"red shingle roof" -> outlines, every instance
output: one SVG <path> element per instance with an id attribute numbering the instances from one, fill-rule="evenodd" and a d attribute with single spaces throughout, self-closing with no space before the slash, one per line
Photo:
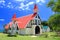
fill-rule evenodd
<path id="1" fill-rule="evenodd" d="M 16 18 L 16 22 L 18 26 L 18 28 L 22 29 L 27 27 L 25 26 L 32 20 L 33 20 L 37 13 L 33 13 L 35 14 L 31 14 L 27 16 L 19 17 L 21 18 Z M 11 22 L 4 28 L 8 29 L 10 24 L 11 27 L 12 26 L 12 22 Z"/>

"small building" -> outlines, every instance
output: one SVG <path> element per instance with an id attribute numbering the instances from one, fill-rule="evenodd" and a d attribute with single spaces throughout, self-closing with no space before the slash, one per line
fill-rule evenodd
<path id="1" fill-rule="evenodd" d="M 49 26 L 43 26 L 42 31 L 43 32 L 50 32 L 50 30 Z"/>
<path id="2" fill-rule="evenodd" d="M 16 18 L 16 14 L 13 15 L 12 20 L 10 23 L 5 26 L 5 28 L 7 31 L 7 32 L 12 34 L 12 35 L 16 33 L 17 32 L 19 34 L 32 34 L 33 35 L 38 34 L 42 34 L 42 33 L 41 20 L 38 14 L 37 15 L 38 9 L 38 8 L 36 4 L 34 6 L 34 13 L 32 14 L 21 17 Z"/>

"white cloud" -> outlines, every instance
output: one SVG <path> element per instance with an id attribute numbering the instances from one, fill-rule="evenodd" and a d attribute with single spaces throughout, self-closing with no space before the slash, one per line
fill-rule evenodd
<path id="1" fill-rule="evenodd" d="M 24 9 L 29 10 L 30 10 L 29 6 L 34 4 L 34 2 L 30 2 L 26 4 L 25 6 L 26 8 Z"/>
<path id="2" fill-rule="evenodd" d="M 8 8 L 12 8 L 13 10 L 14 6 L 9 4 L 5 6 Z"/>
<path id="3" fill-rule="evenodd" d="M 10 1 L 9 3 L 7 3 L 6 7 L 10 8 L 14 8 L 14 7 Z"/>
<path id="4" fill-rule="evenodd" d="M 34 2 L 30 2 L 25 5 L 28 6 L 34 4 Z"/>
<path id="5" fill-rule="evenodd" d="M 28 7 L 24 8 L 27 10 L 30 10 L 30 8 Z"/>
<path id="6" fill-rule="evenodd" d="M 42 3 L 45 3 L 45 0 L 41 0 Z"/>
<path id="7" fill-rule="evenodd" d="M 12 4 L 10 1 L 8 4 Z"/>
<path id="8" fill-rule="evenodd" d="M 44 3 L 45 3 L 45 0 L 36 0 L 36 3 L 41 3 L 39 2 Z"/>
<path id="9" fill-rule="evenodd" d="M 20 4 L 21 8 L 25 6 L 24 3 L 22 3 Z"/>
<path id="10" fill-rule="evenodd" d="M 7 5 L 8 8 L 10 8 L 10 5 Z"/>
<path id="11" fill-rule="evenodd" d="M 5 4 L 5 0 L 0 0 L 0 4 L 2 4 L 3 6 L 0 6 L 2 9 L 3 7 L 7 7 L 7 8 L 13 8 L 18 10 L 30 10 L 30 6 L 33 5 L 35 3 L 39 5 L 42 5 L 42 3 L 45 3 L 45 0 L 14 0 L 14 2 L 12 3 L 12 2 L 8 2 L 7 5 Z M 16 3 L 17 4 L 17 6 L 14 6 L 15 4 L 13 4 L 13 3 Z M 28 2 L 25 4 L 25 2 Z M 18 4 L 18 2 L 20 3 Z M 17 2 L 17 3 L 16 2 Z"/>
<path id="12" fill-rule="evenodd" d="M 16 0 L 14 1 L 20 2 L 24 2 L 26 0 Z"/>
<path id="13" fill-rule="evenodd" d="M 2 9 L 5 5 L 5 1 L 4 0 L 0 0 L 0 6 Z"/>
<path id="14" fill-rule="evenodd" d="M 42 0 L 36 0 L 36 3 L 38 3 Z"/>
<path id="15" fill-rule="evenodd" d="M 34 4 L 34 2 L 30 2 L 26 4 L 22 3 L 20 4 L 19 8 L 23 10 L 30 10 L 29 7 L 30 5 Z"/>
<path id="16" fill-rule="evenodd" d="M 32 6 L 35 2 L 35 1 L 31 0 L 33 1 L 31 1 L 26 4 L 23 3 L 25 2 L 20 3 L 19 9 L 26 10 L 30 10 L 29 6 L 30 7 L 31 4 Z M 45 0 L 36 0 L 36 1 L 37 4 L 42 5 L 42 3 L 45 3 Z M 16 0 L 19 1 L 27 1 L 25 0 Z"/>
<path id="17" fill-rule="evenodd" d="M 21 3 L 19 7 L 17 8 L 20 9 L 24 10 L 25 5 L 23 4 L 25 3 Z"/>
<path id="18" fill-rule="evenodd" d="M 5 3 L 5 1 L 4 0 L 0 0 L 0 3 Z"/>
<path id="19" fill-rule="evenodd" d="M 5 21 L 5 19 L 0 19 L 0 21 Z"/>

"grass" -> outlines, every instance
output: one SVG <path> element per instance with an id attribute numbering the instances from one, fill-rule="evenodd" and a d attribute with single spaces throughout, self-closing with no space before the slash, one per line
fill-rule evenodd
<path id="1" fill-rule="evenodd" d="M 0 40 L 60 40 L 60 37 L 47 37 L 47 38 L 39 36 L 36 37 L 26 36 L 17 35 L 17 37 L 8 37 L 7 34 L 0 33 Z M 47 33 L 50 34 L 55 34 L 53 33 Z"/>

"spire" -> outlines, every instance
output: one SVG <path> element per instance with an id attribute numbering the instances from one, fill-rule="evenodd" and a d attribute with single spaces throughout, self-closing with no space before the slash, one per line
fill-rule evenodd
<path id="1" fill-rule="evenodd" d="M 34 13 L 38 12 L 38 8 L 36 4 L 34 6 Z"/>
<path id="2" fill-rule="evenodd" d="M 12 20 L 16 20 L 16 14 L 14 14 L 12 18 Z"/>
<path id="3" fill-rule="evenodd" d="M 34 11 L 33 17 L 37 15 L 38 9 L 37 5 L 35 3 L 34 8 L 33 12 Z"/>

